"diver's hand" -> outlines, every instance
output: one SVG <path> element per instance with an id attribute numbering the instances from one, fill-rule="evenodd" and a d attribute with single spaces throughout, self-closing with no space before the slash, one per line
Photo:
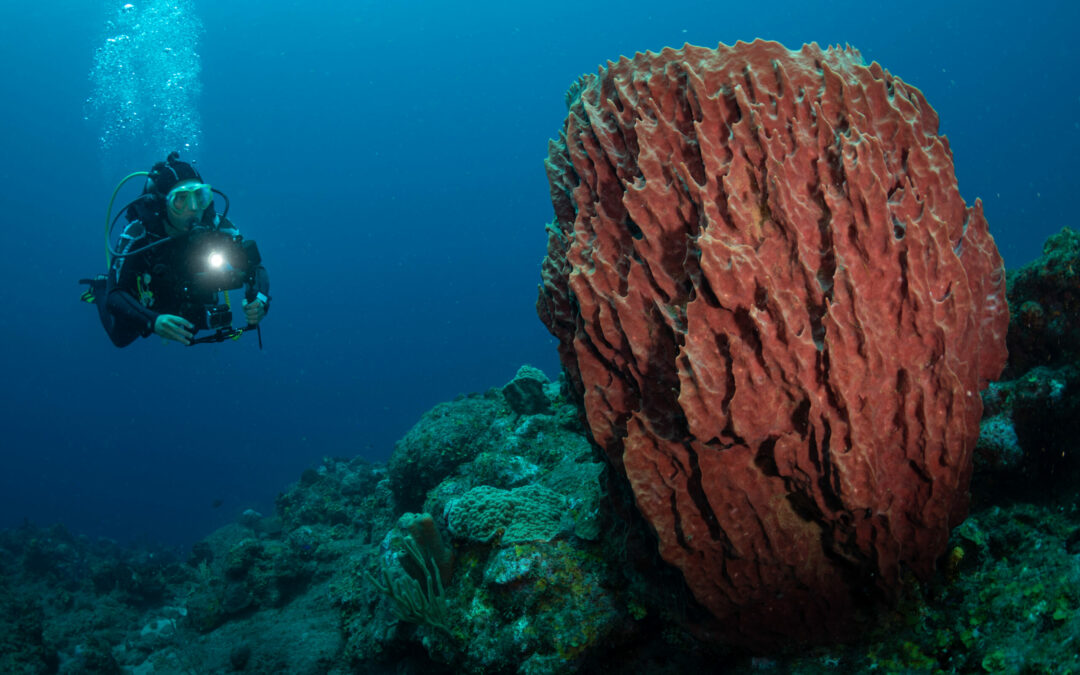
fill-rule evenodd
<path id="1" fill-rule="evenodd" d="M 266 315 L 266 304 L 261 300 L 256 299 L 250 302 L 245 302 L 243 306 L 246 319 L 249 326 L 257 325 Z"/>
<path id="2" fill-rule="evenodd" d="M 182 317 L 168 314 L 162 314 L 157 317 L 154 324 L 154 332 L 158 335 L 168 340 L 173 340 L 189 346 L 193 337 L 194 325 Z"/>

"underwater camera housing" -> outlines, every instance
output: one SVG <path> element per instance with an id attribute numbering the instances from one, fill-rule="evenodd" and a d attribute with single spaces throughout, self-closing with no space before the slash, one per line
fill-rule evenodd
<path id="1" fill-rule="evenodd" d="M 250 281 L 252 273 L 261 261 L 255 242 L 214 230 L 207 230 L 192 233 L 190 271 L 194 286 L 197 290 L 212 293 L 242 288 L 246 282 Z"/>
<path id="2" fill-rule="evenodd" d="M 198 328 L 216 331 L 227 330 L 231 327 L 233 315 L 228 305 L 216 302 L 218 292 L 240 289 L 247 283 L 253 283 L 254 271 L 262 260 L 254 241 L 247 240 L 215 230 L 208 230 L 193 232 L 190 249 L 192 254 L 189 264 L 191 287 L 187 290 L 192 304 L 201 305 L 199 315 L 203 320 Z"/>

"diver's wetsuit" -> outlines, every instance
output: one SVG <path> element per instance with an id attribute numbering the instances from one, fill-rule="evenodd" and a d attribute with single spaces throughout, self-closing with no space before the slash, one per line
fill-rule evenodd
<path id="1" fill-rule="evenodd" d="M 119 243 L 120 256 L 114 258 L 105 283 L 105 297 L 97 300 L 102 323 L 114 346 L 125 347 L 139 337 L 146 337 L 153 333 L 156 318 L 163 314 L 174 314 L 189 320 L 198 328 L 205 328 L 203 315 L 204 303 L 212 303 L 217 294 L 208 295 L 193 288 L 191 263 L 197 252 L 192 250 L 194 236 L 185 235 L 158 245 L 147 251 L 124 257 L 127 251 L 135 250 L 166 238 L 164 225 L 159 219 L 146 222 L 135 220 L 126 226 Z M 200 229 L 217 231 L 238 242 L 242 239 L 236 227 L 226 218 L 215 213 L 210 209 L 204 215 Z M 253 282 L 246 285 L 251 291 L 269 297 L 269 277 L 265 268 L 259 263 L 253 270 Z"/>

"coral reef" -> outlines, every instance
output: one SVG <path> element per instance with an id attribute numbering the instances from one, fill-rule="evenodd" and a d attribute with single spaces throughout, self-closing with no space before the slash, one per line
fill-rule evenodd
<path id="1" fill-rule="evenodd" d="M 473 459 L 476 455 L 492 447 L 494 440 L 488 432 L 498 412 L 490 398 L 471 397 L 438 405 L 425 414 L 424 423 L 415 425 L 397 444 L 388 466 L 390 483 L 398 505 L 403 511 L 420 511 L 427 492 L 456 470 L 458 466 Z"/>
<path id="2" fill-rule="evenodd" d="M 249 509 L 193 547 L 186 559 L 162 549 L 126 547 L 73 535 L 60 527 L 0 531 L 0 671 L 14 673 L 297 673 L 301 675 L 392 672 L 582 673 L 609 672 L 685 673 L 990 672 L 1066 672 L 1080 668 L 1069 638 L 1080 630 L 1080 503 L 997 503 L 998 491 L 982 493 L 974 501 L 987 504 L 955 530 L 937 576 L 925 583 L 905 574 L 898 603 L 878 615 L 854 644 L 749 654 L 722 647 L 700 629 L 704 615 L 672 568 L 660 561 L 650 529 L 633 508 L 631 490 L 622 480 L 609 480 L 599 453 L 576 423 L 580 413 L 556 384 L 544 383 L 548 414 L 519 415 L 497 389 L 441 405 L 441 416 L 425 416 L 416 424 L 442 427 L 448 414 L 472 425 L 483 415 L 492 444 L 427 492 L 425 513 L 400 513 L 385 464 L 327 457 L 278 497 L 276 514 L 265 516 Z M 1008 410 L 1008 395 L 998 393 L 987 404 L 996 415 Z M 1036 483 L 1036 475 L 999 468 L 1000 475 Z M 445 447 L 434 442 L 409 449 L 417 457 Z M 563 506 L 559 519 L 544 506 L 555 494 Z M 435 438 L 430 429 L 417 428 L 412 437 Z"/>
<path id="3" fill-rule="evenodd" d="M 446 447 L 434 431 L 448 426 L 474 429 L 485 444 L 426 493 L 423 516 L 407 516 L 384 537 L 377 562 L 337 591 L 349 631 L 347 654 L 354 663 L 402 657 L 397 644 L 420 634 L 432 657 L 460 672 L 504 671 L 509 663 L 520 663 L 519 672 L 549 673 L 583 669 L 605 637 L 620 629 L 630 616 L 617 567 L 611 565 L 610 541 L 601 538 L 602 500 L 600 480 L 603 468 L 594 448 L 579 434 L 578 413 L 541 372 L 524 367 L 506 387 L 439 406 L 440 416 L 426 415 L 406 436 L 415 440 L 403 451 L 418 464 L 431 466 Z M 415 545 L 418 540 L 451 542 L 456 549 L 452 571 L 436 565 L 443 544 Z M 390 602 L 372 605 L 370 581 Z M 369 630 L 373 619 L 394 627 L 385 635 Z M 423 523 L 426 534 L 419 537 L 408 523 Z M 398 483 L 386 481 L 399 505 Z M 446 534 L 430 532 L 434 526 Z"/>
<path id="4" fill-rule="evenodd" d="M 1002 379 L 983 392 L 985 415 L 976 457 L 977 494 L 997 499 L 1050 500 L 1067 509 L 1080 502 L 1080 454 L 1074 447 L 1080 433 L 1080 340 L 1080 236 L 1068 227 L 1046 240 L 1041 257 L 1008 273 L 1008 301 L 1013 310 L 1008 331 L 1009 362 Z"/>
<path id="5" fill-rule="evenodd" d="M 1008 273 L 1008 304 L 1013 309 L 1008 333 L 1009 367 L 1002 377 L 1013 380 L 1036 366 L 1056 368 L 1069 364 L 1075 364 L 1080 356 L 1080 252 L 1080 234 L 1066 227 L 1045 242 L 1042 257 Z"/>
<path id="6" fill-rule="evenodd" d="M 899 592 L 905 567 L 928 580 L 954 526 L 963 520 L 981 409 L 979 392 L 1005 366 L 1005 271 L 978 202 L 968 208 L 958 193 L 949 146 L 923 94 L 849 49 L 787 49 L 776 43 L 757 41 L 710 49 L 688 46 L 624 58 L 578 83 L 561 137 L 550 144 L 547 164 L 556 221 L 551 225 L 537 312 L 560 342 L 561 362 L 582 399 L 592 435 L 631 484 L 638 506 L 656 532 L 663 557 L 682 571 L 691 590 L 731 635 L 760 645 L 836 638 L 855 628 L 856 611 Z"/>

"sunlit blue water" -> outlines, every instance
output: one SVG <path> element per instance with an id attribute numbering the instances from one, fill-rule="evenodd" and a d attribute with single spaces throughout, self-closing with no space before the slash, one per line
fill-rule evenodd
<path id="1" fill-rule="evenodd" d="M 186 99 L 156 96 L 145 80 L 127 81 L 129 92 L 99 92 L 90 73 L 123 3 L 3 3 L 0 10 L 1 245 L 7 268 L 0 356 L 4 391 L 0 425 L 0 525 L 63 522 L 78 531 L 124 539 L 141 535 L 173 543 L 190 542 L 250 506 L 269 511 L 276 493 L 327 454 L 386 459 L 396 440 L 426 408 L 459 393 L 503 384 L 524 361 L 557 373 L 555 348 L 532 308 L 551 209 L 542 160 L 565 115 L 563 93 L 576 77 L 619 55 L 671 45 L 771 38 L 795 47 L 806 41 L 850 43 L 926 93 L 951 141 L 964 198 L 983 198 L 988 220 L 1009 266 L 1036 257 L 1046 235 L 1074 224 L 1075 159 L 1080 151 L 1080 60 L 1072 33 L 1080 15 L 1074 3 L 942 2 L 776 2 L 766 14 L 745 3 L 661 2 L 597 3 L 184 1 L 176 5 L 202 26 L 189 57 L 202 71 L 184 85 L 200 90 L 171 117 L 160 106 Z M 260 353 L 253 341 L 187 349 L 151 338 L 121 352 L 108 343 L 91 308 L 78 302 L 77 278 L 101 271 L 105 204 L 118 179 L 161 158 L 154 144 L 171 143 L 169 124 L 199 132 L 185 158 L 196 159 L 205 179 L 230 194 L 235 222 L 258 242 L 272 276 L 274 301 Z M 129 135 L 116 131 L 105 148 L 101 96 L 141 101 L 144 124 Z"/>

